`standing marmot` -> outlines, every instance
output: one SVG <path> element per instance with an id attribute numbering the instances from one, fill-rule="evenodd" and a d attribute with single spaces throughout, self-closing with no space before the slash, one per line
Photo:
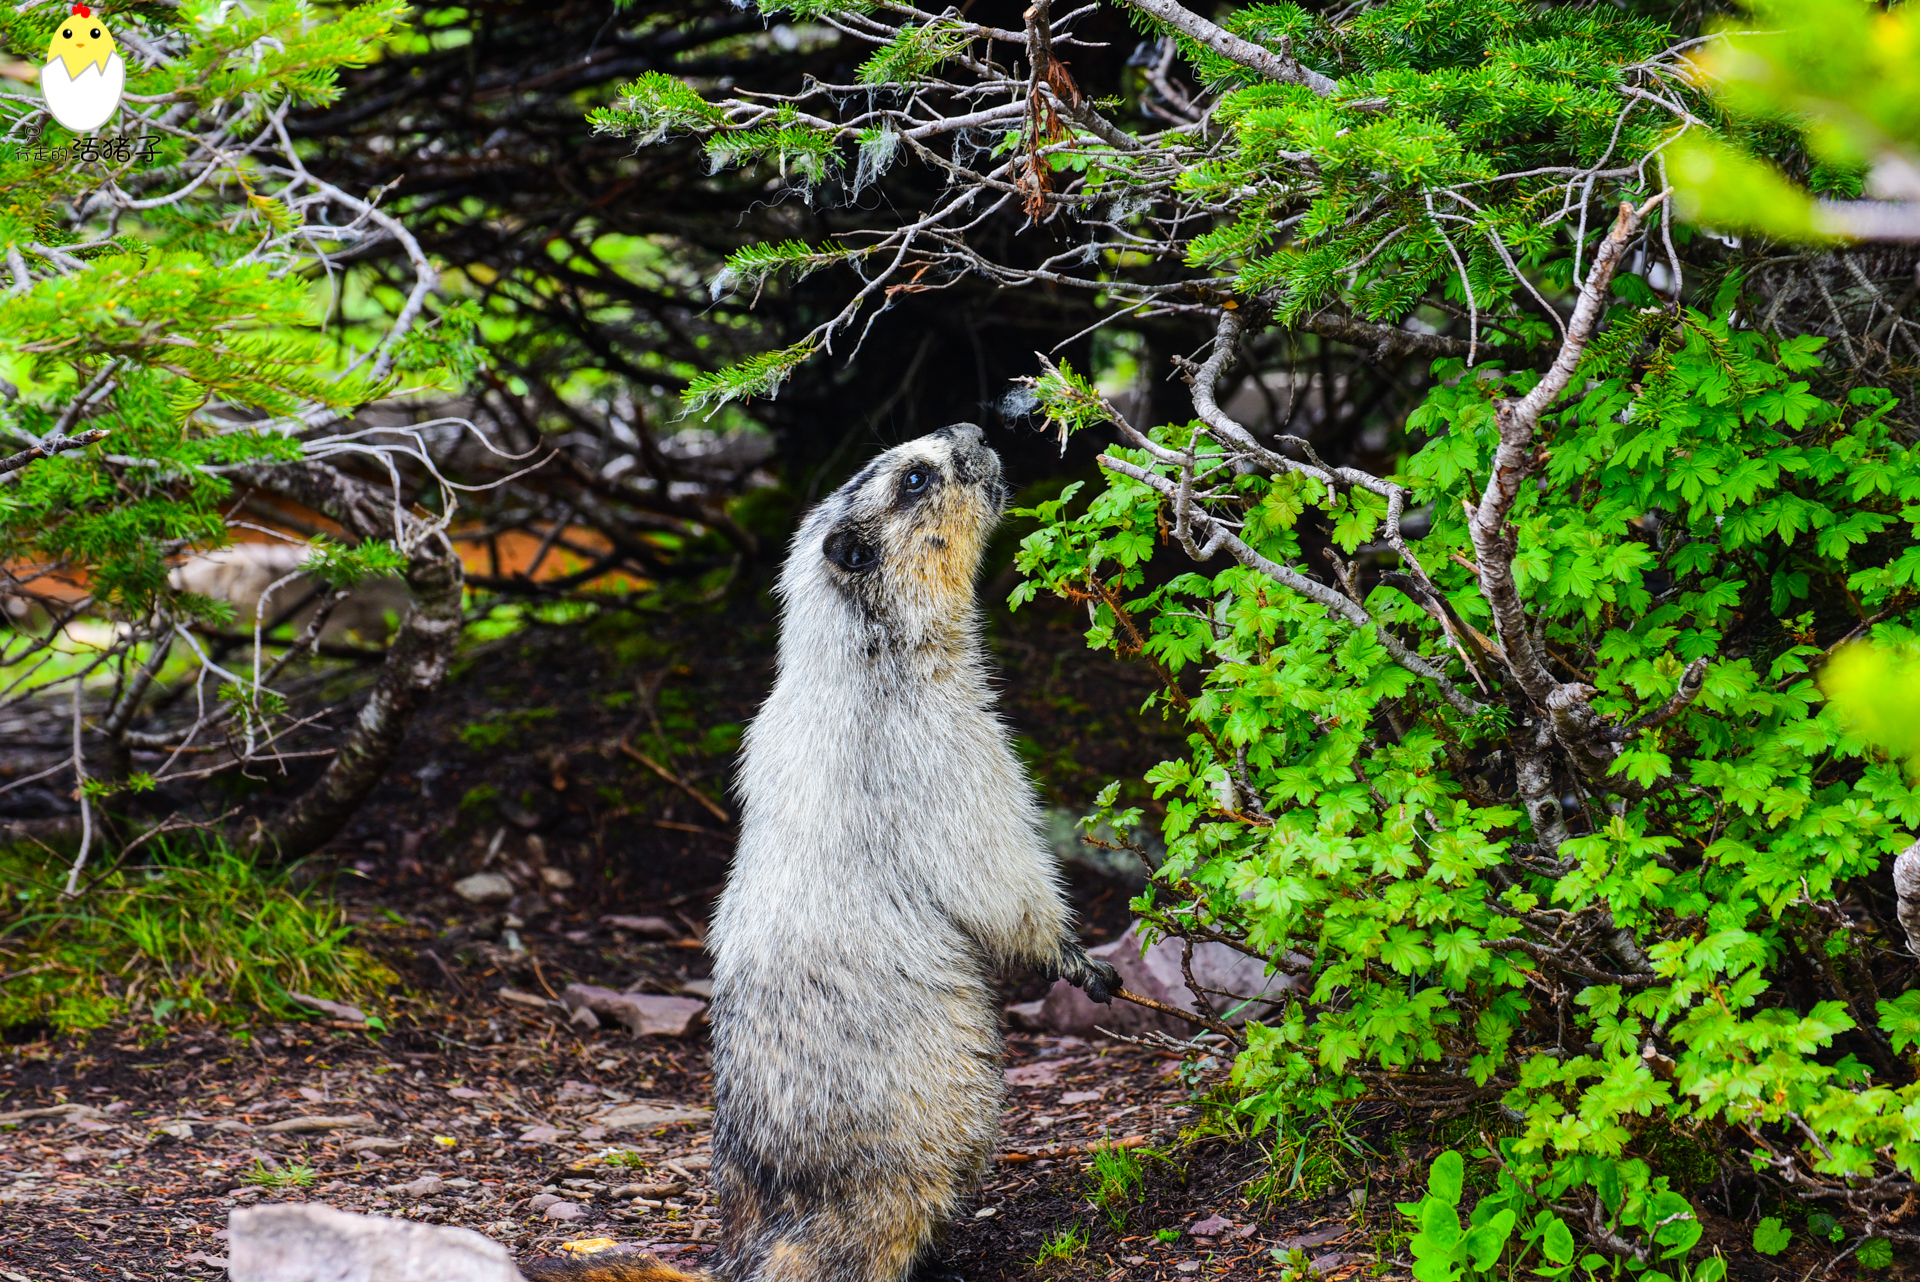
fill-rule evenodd
<path id="1" fill-rule="evenodd" d="M 988 976 L 998 964 L 1031 966 L 1108 1000 L 1118 978 L 1079 947 L 1040 828 L 1036 798 L 995 712 L 973 590 L 983 546 L 1006 501 L 999 462 L 974 424 L 957 424 L 886 452 L 810 513 L 799 531 L 777 588 L 785 606 L 776 686 L 747 734 L 738 791 L 743 801 L 742 839 L 712 928 L 715 1110 L 712 1169 L 723 1233 L 714 1271 L 727 1282 L 900 1282 L 929 1257 L 937 1233 L 976 1185 L 996 1145 L 1003 1090 L 999 1012 Z M 677 1276 L 652 1261 L 602 1276 L 641 1279 Z M 607 1267 L 586 1261 L 557 1276 L 583 1277 Z"/>

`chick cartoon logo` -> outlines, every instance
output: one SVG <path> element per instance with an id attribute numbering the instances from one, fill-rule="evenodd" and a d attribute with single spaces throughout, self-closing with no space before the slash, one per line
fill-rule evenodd
<path id="1" fill-rule="evenodd" d="M 77 133 L 88 133 L 105 123 L 118 108 L 125 85 L 125 64 L 113 38 L 100 19 L 86 4 L 74 4 L 67 20 L 62 23 L 50 42 L 47 63 L 40 76 L 43 93 L 52 115 L 60 124 Z"/>

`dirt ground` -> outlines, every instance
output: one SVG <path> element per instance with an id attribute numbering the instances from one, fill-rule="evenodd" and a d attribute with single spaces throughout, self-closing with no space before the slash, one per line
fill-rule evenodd
<path id="1" fill-rule="evenodd" d="M 215 1277 L 223 1270 L 226 1216 L 235 1206 L 310 1200 L 353 1211 L 473 1228 L 530 1257 L 596 1237 L 696 1266 L 716 1235 L 707 1186 L 707 1055 L 703 1040 L 632 1039 L 625 1031 L 580 1037 L 553 1014 L 476 998 L 459 1021 L 377 1040 L 362 1033 L 285 1026 L 244 1047 L 219 1036 L 171 1039 L 157 1048 L 103 1040 L 84 1048 L 17 1047 L 0 1064 L 0 1097 L 8 1110 L 48 1109 L 0 1134 L 0 1276 L 12 1279 Z M 1284 1204 L 1278 1214 L 1250 1212 L 1240 1191 L 1256 1153 L 1239 1144 L 1178 1142 L 1197 1111 L 1175 1063 L 1137 1047 L 1020 1035 L 1008 1039 L 1009 1098 L 1004 1149 L 950 1240 L 944 1262 L 966 1279 L 1254 1277 L 1279 1273 L 1272 1251 L 1304 1246 L 1322 1271 L 1346 1277 L 1373 1258 L 1347 1201 Z M 1089 1203 L 1088 1149 L 1104 1140 L 1165 1149 L 1173 1163 L 1149 1162 L 1150 1183 L 1119 1229 Z M 1076 1225 L 1086 1230 L 1086 1247 L 1035 1270 L 1043 1246 Z M 598 1120 L 623 1104 L 625 1124 L 612 1130 Z"/>
<path id="2" fill-rule="evenodd" d="M 574 981 L 652 994 L 702 994 L 708 964 L 701 940 L 732 849 L 732 814 L 723 784 L 740 729 L 770 682 L 772 623 L 761 602 L 712 616 L 527 628 L 471 646 L 443 694 L 413 727 L 397 768 L 337 842 L 300 872 L 330 885 L 369 946 L 403 978 L 375 1008 L 386 1030 L 238 1016 L 225 1027 L 133 1024 L 68 1038 L 31 1026 L 5 1030 L 0 1052 L 0 1282 L 222 1277 L 230 1210 L 287 1199 L 479 1230 L 528 1258 L 599 1238 L 697 1268 L 717 1233 L 707 1182 L 710 1074 L 705 1034 L 645 1037 L 570 1024 L 551 999 Z M 1227 1069 L 1135 1045 L 1014 1033 L 1007 1038 L 1008 1101 L 1002 1150 L 946 1245 L 945 1265 L 968 1282 L 1407 1277 L 1403 1201 L 1449 1132 L 1378 1103 L 1363 1104 L 1358 1124 L 1379 1159 L 1350 1183 L 1367 1191 L 1362 1211 L 1344 1182 L 1323 1183 L 1317 1201 L 1255 1196 L 1271 1166 L 1260 1143 L 1232 1135 L 1209 1104 Z M 1147 673 L 1086 651 L 1072 611 L 1043 606 L 994 623 L 1007 718 L 1051 805 L 1081 810 L 1109 779 L 1134 780 L 1179 744 L 1176 729 L 1138 711 L 1153 689 Z M 1701 1199 L 1709 1242 L 1723 1246 L 1741 1282 L 1780 1282 L 1816 1273 L 1825 1260 L 1803 1248 L 1766 1260 L 1748 1250 L 1752 1217 L 1722 1219 Z M 1128 923 L 1126 887 L 1084 867 L 1068 876 L 1087 944 L 1113 939 Z M 1138 1158 L 1142 1187 L 1106 1210 L 1094 1203 L 1096 1147 L 1116 1143 Z M 452 888 L 481 871 L 507 878 L 512 896 L 475 904 Z M 661 917 L 670 929 L 643 935 L 606 920 L 616 914 Z M 1045 984 L 1015 975 L 1002 988 L 1008 1002 L 1038 997 Z M 1910 1269 L 1867 1276 L 1851 1266 L 1829 1275 L 1908 1282 Z"/>

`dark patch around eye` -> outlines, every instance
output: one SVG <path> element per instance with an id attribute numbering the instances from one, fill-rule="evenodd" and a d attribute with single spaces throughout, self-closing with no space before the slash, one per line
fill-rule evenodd
<path id="1" fill-rule="evenodd" d="M 823 543 L 823 551 L 830 561 L 847 572 L 862 574 L 873 570 L 878 564 L 878 552 L 854 528 L 843 526 L 829 533 Z"/>

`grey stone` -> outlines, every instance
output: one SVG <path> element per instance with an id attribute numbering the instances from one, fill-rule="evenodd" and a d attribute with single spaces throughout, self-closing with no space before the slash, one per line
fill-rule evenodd
<path id="1" fill-rule="evenodd" d="M 426 1175 L 404 1184 L 396 1186 L 390 1191 L 402 1193 L 415 1198 L 423 1198 L 438 1195 L 446 1191 L 446 1185 L 437 1175 Z"/>
<path id="2" fill-rule="evenodd" d="M 515 885 L 504 876 L 496 873 L 475 873 L 454 883 L 452 888 L 457 895 L 471 903 L 480 904 L 506 901 L 512 899 L 516 892 Z"/>
<path id="3" fill-rule="evenodd" d="M 563 1201 L 559 1196 L 552 1194 L 538 1194 L 529 1200 L 528 1205 L 529 1210 L 536 1213 L 544 1212 L 547 1208 Z"/>
<path id="4" fill-rule="evenodd" d="M 346 1152 L 363 1153 L 368 1152 L 379 1154 L 398 1152 L 406 1147 L 405 1141 L 378 1137 L 366 1137 L 351 1141 L 345 1146 Z"/>
<path id="5" fill-rule="evenodd" d="M 623 1024 L 637 1035 L 684 1036 L 706 1012 L 706 1003 L 693 998 L 637 993 L 621 993 L 595 986 L 573 983 L 564 988 L 561 1000 L 571 1010 L 588 1009 L 596 1016 Z"/>
<path id="6" fill-rule="evenodd" d="M 579 1205 L 566 1201 L 558 1201 L 546 1207 L 543 1213 L 545 1219 L 560 1221 L 570 1221 L 584 1218 L 586 1213 Z"/>
<path id="7" fill-rule="evenodd" d="M 1060 980 L 1042 1001 L 1011 1006 L 1008 1012 L 1017 1026 L 1063 1034 L 1088 1035 L 1101 1028 L 1132 1035 L 1155 1030 L 1187 1037 L 1199 1028 L 1181 1019 L 1117 999 L 1107 1006 L 1095 1004 L 1074 986 Z M 1226 1023 L 1237 1024 L 1267 1015 L 1297 981 L 1286 974 L 1266 975 L 1262 963 L 1220 943 L 1196 943 L 1191 964 L 1195 980 L 1202 988 L 1268 1000 L 1240 1005 L 1209 992 L 1209 999 Z M 1181 968 L 1183 942 L 1165 938 L 1142 953 L 1138 923 L 1117 941 L 1089 950 L 1089 955 L 1110 962 L 1119 973 L 1123 988 L 1180 1009 L 1198 1010 Z"/>
<path id="8" fill-rule="evenodd" d="M 640 1101 L 617 1107 L 594 1118 L 596 1125 L 609 1129 L 648 1130 L 675 1123 L 706 1121 L 711 1115 L 710 1110 L 699 1108 L 685 1108 L 667 1103 Z"/>
<path id="9" fill-rule="evenodd" d="M 469 1230 L 355 1215 L 317 1204 L 280 1204 L 232 1211 L 229 1221 L 228 1257 L 231 1282 L 524 1282 L 505 1247 Z"/>

